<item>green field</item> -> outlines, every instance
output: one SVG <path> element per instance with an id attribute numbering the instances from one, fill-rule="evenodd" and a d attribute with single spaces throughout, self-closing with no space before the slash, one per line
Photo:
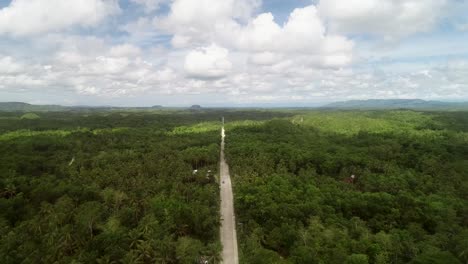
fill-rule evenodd
<path id="1" fill-rule="evenodd" d="M 237 227 L 241 263 L 468 263 L 468 112 L 426 112 L 395 110 L 389 111 L 283 110 L 213 110 L 196 111 L 174 110 L 128 111 L 0 112 L 0 263 L 198 263 L 202 258 L 216 264 L 220 261 L 218 171 L 221 116 L 226 120 L 226 154 L 233 178 Z"/>

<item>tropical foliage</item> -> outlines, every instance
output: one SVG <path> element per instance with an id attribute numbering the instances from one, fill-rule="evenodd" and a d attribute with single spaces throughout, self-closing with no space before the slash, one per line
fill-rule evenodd
<path id="1" fill-rule="evenodd" d="M 279 119 L 255 126 L 233 128 L 227 131 L 227 154 L 233 176 L 242 263 L 464 263 L 468 262 L 468 125 L 466 112 L 423 113 L 410 111 L 326 112 L 306 112 L 291 119 Z"/>
<path id="2" fill-rule="evenodd" d="M 0 119 L 0 125 L 3 129 L 0 140 L 0 263 L 193 263 L 203 258 L 213 260 L 218 260 L 220 246 L 218 240 L 219 221 L 218 212 L 219 197 L 216 176 L 219 152 L 219 121 L 216 130 L 203 129 L 203 133 L 171 133 L 181 126 L 191 126 L 201 121 L 219 120 L 219 113 L 127 113 L 99 112 L 95 113 L 39 113 L 40 118 L 26 118 L 21 114 L 5 113 L 5 119 Z"/>
<path id="3" fill-rule="evenodd" d="M 468 263 L 468 113 L 462 112 L 370 111 L 310 111 L 306 110 L 262 111 L 254 110 L 232 111 L 220 110 L 83 111 L 22 113 L 18 112 L 0 112 L 0 263 L 198 263 L 204 259 L 216 264 L 220 260 L 219 227 L 219 190 L 217 180 L 221 117 L 225 117 L 227 130 L 226 153 L 233 177 L 238 237 L 242 263 Z"/>

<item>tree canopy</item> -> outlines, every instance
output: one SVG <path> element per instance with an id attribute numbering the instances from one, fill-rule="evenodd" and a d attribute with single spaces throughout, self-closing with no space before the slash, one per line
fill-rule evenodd
<path id="1" fill-rule="evenodd" d="M 278 119 L 248 127 L 236 127 L 227 130 L 226 152 L 233 177 L 241 256 L 242 263 L 466 263 L 468 259 L 468 207 L 466 191 L 468 187 L 468 125 L 466 112 L 421 112 L 397 111 L 314 111 L 302 113 L 293 118 Z"/>

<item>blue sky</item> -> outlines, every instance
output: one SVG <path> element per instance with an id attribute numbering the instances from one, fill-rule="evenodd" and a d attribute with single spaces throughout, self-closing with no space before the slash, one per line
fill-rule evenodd
<path id="1" fill-rule="evenodd" d="M 330 102 L 354 99 L 419 98 L 429 100 L 468 101 L 468 0 L 231 0 L 39 0 L 0 0 L 0 101 L 21 101 L 40 104 L 144 106 L 156 105 L 179 106 L 198 104 L 209 106 L 295 106 L 320 105 Z"/>

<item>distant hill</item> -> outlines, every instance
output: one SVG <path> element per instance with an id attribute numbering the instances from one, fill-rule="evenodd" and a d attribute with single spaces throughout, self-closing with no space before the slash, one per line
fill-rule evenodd
<path id="1" fill-rule="evenodd" d="M 160 105 L 156 105 L 151 107 L 123 107 L 101 106 L 71 106 L 49 105 L 36 105 L 20 102 L 0 102 L 0 111 L 17 112 L 24 112 L 57 111 L 93 111 L 98 110 L 102 111 L 123 110 L 146 110 L 163 109 L 164 107 Z"/>
<path id="2" fill-rule="evenodd" d="M 0 111 L 18 111 L 22 112 L 35 111 L 62 111 L 67 109 L 67 107 L 56 105 L 34 105 L 26 103 L 20 102 L 0 102 Z"/>
<path id="3" fill-rule="evenodd" d="M 460 103 L 449 102 L 435 101 L 428 101 L 417 99 L 372 99 L 370 100 L 353 100 L 341 102 L 337 102 L 326 105 L 322 108 L 354 109 L 411 109 L 432 110 L 430 109 L 439 110 L 464 110 L 468 109 L 468 102 Z"/>

